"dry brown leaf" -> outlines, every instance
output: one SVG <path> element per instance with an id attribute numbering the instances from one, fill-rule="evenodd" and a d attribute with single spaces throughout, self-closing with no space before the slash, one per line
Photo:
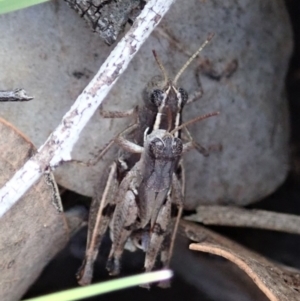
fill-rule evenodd
<path id="1" fill-rule="evenodd" d="M 23 197 L 20 201 L 9 210 L 0 220 L 0 301 L 6 301 L 19 300 L 29 287 L 39 275 L 43 269 L 55 254 L 63 248 L 68 240 L 69 232 L 67 224 L 63 213 L 59 212 L 52 202 L 57 202 L 58 193 L 53 186 L 49 184 L 45 177 L 42 177 Z M 35 150 L 31 142 L 10 124 L 0 118 L 0 140 L 1 152 L 0 159 L 0 187 L 26 162 Z"/>
<path id="2" fill-rule="evenodd" d="M 201 206 L 197 207 L 197 213 L 185 218 L 187 220 L 199 222 L 208 225 L 232 226 L 235 227 L 247 227 L 284 232 L 295 234 L 300 234 L 300 216 L 289 214 L 279 213 L 262 210 L 252 210 L 230 206 L 223 206 L 213 205 L 211 206 Z"/>
<path id="3" fill-rule="evenodd" d="M 271 301 L 300 301 L 300 273 L 294 272 L 283 267 L 275 264 L 258 254 L 245 248 L 237 243 L 201 226 L 184 221 L 182 221 L 180 230 L 184 232 L 187 237 L 199 243 L 190 245 L 190 249 L 218 255 L 223 257 L 231 261 L 242 269 L 246 273 Z"/>

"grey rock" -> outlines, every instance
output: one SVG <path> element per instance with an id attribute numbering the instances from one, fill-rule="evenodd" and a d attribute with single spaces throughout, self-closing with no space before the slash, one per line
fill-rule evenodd
<path id="1" fill-rule="evenodd" d="M 160 73 L 152 54 L 152 49 L 156 50 L 170 75 L 174 75 L 188 58 L 187 53 L 193 53 L 205 39 L 208 33 L 215 32 L 215 37 L 179 80 L 179 84 L 191 94 L 198 89 L 195 69 L 207 59 L 219 73 L 232 61 L 237 61 L 239 68 L 229 77 L 218 77 L 213 73 L 199 72 L 205 96 L 188 106 L 184 111 L 184 120 L 213 111 L 220 111 L 221 115 L 190 126 L 194 139 L 203 146 L 222 146 L 222 151 L 212 150 L 209 157 L 203 157 L 194 150 L 184 157 L 186 172 L 186 208 L 192 209 L 203 203 L 211 203 L 245 205 L 259 200 L 274 191 L 284 180 L 288 171 L 288 148 L 289 132 L 287 104 L 284 91 L 284 81 L 292 48 L 292 33 L 284 2 L 279 0 L 252 1 L 248 0 L 202 1 L 176 1 L 158 28 L 146 42 L 104 102 L 104 108 L 111 110 L 129 109 L 136 104 L 142 104 L 142 91 L 147 82 L 155 75 Z M 0 16 L 0 26 L 3 33 L 0 51 L 0 90 L 23 87 L 35 99 L 27 103 L 1 103 L 0 115 L 16 125 L 38 146 L 42 144 L 111 51 L 104 43 L 83 24 L 82 20 L 61 1 L 47 3 L 9 14 Z M 97 113 L 84 130 L 73 152 L 74 158 L 86 161 L 117 133 L 134 120 L 103 120 Z M 56 171 L 56 178 L 61 185 L 85 195 L 92 195 L 94 186 L 107 162 L 115 157 L 116 147 L 97 166 L 90 168 L 69 164 L 65 164 Z"/>

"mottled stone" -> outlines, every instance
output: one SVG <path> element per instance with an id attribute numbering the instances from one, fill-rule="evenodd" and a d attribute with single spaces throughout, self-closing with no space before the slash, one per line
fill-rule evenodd
<path id="1" fill-rule="evenodd" d="M 155 75 L 160 73 L 152 54 L 152 49 L 156 50 L 169 73 L 172 77 L 189 57 L 200 45 L 211 31 L 216 36 L 178 81 L 191 94 L 199 88 L 195 74 L 196 69 L 202 68 L 198 74 L 203 86 L 204 96 L 184 109 L 184 120 L 213 111 L 221 111 L 220 116 L 189 126 L 194 138 L 202 146 L 214 148 L 209 157 L 203 157 L 194 150 L 185 156 L 186 176 L 187 183 L 185 205 L 190 209 L 202 203 L 228 203 L 242 205 L 254 202 L 273 192 L 285 179 L 288 169 L 288 147 L 289 133 L 287 104 L 284 91 L 284 81 L 292 48 L 292 34 L 288 16 L 283 1 L 279 0 L 252 1 L 248 0 L 202 1 L 176 1 L 157 29 L 144 45 L 104 102 L 105 109 L 116 110 L 128 109 L 142 102 L 142 91 L 147 82 Z M 36 99 L 27 103 L 13 103 L 1 104 L 1 116 L 9 120 L 26 133 L 37 146 L 41 145 L 111 51 L 97 35 L 92 33 L 75 12 L 70 10 L 64 2 L 51 2 L 24 10 L 0 16 L 2 43 L 0 50 L 0 89 L 23 88 Z M 117 133 L 134 120 L 103 120 L 97 113 L 85 129 L 73 152 L 74 158 L 86 161 Z M 94 185 L 107 162 L 102 162 L 92 168 L 65 165 L 57 170 L 57 180 L 61 185 L 86 195 L 92 195 Z M 227 65 L 237 62 L 237 70 L 231 74 L 224 72 Z M 106 156 L 106 160 L 112 160 L 117 149 Z M 212 66 L 216 71 L 207 70 Z"/>

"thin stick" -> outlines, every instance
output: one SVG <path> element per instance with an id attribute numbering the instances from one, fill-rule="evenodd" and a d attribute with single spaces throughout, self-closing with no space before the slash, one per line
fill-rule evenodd
<path id="1" fill-rule="evenodd" d="M 18 88 L 12 91 L 0 91 L 0 102 L 17 102 L 28 101 L 33 99 L 33 97 L 27 95 L 26 91 L 23 89 Z"/>
<path id="2" fill-rule="evenodd" d="M 71 152 L 82 130 L 99 106 L 119 77 L 125 70 L 133 57 L 153 30 L 159 23 L 164 15 L 175 0 L 150 0 L 123 39 L 117 45 L 103 64 L 98 72 L 89 84 L 79 96 L 74 104 L 63 118 L 60 124 L 50 136 L 44 144 L 39 148 L 38 153 L 25 163 L 25 164 L 4 186 L 0 191 L 0 217 L 4 215 L 17 201 L 39 178 L 49 165 L 52 169 L 58 166 L 61 161 L 71 159 Z"/>
<path id="3" fill-rule="evenodd" d="M 300 235 L 300 216 L 289 214 L 273 212 L 262 210 L 252 210 L 234 207 L 232 206 L 223 206 L 213 205 L 211 206 L 198 206 L 196 214 L 184 218 L 185 219 L 202 223 L 205 225 L 213 225 L 237 227 L 243 227 L 256 228 L 291 233 Z"/>

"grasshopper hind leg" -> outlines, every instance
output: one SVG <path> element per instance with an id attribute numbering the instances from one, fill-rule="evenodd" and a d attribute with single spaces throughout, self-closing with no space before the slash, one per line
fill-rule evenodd
<path id="1" fill-rule="evenodd" d="M 120 262 L 124 249 L 126 242 L 135 228 L 138 212 L 138 208 L 136 202 L 136 197 L 134 193 L 129 189 L 124 196 L 124 201 L 117 204 L 114 214 L 112 224 L 112 239 L 113 241 L 106 267 L 110 275 L 114 276 L 120 274 Z"/>
<path id="2" fill-rule="evenodd" d="M 91 283 L 93 275 L 93 266 L 98 254 L 99 247 L 107 229 L 113 213 L 116 190 L 117 186 L 116 171 L 116 163 L 111 164 L 108 176 L 104 174 L 96 190 L 95 196 L 92 200 L 89 217 L 88 226 L 88 233 L 85 257 L 81 266 L 76 276 L 79 284 L 82 285 L 87 285 Z M 103 191 L 103 194 L 99 194 L 100 191 Z"/>
<path id="3" fill-rule="evenodd" d="M 162 269 L 165 269 L 169 268 L 171 258 L 172 258 L 175 241 L 177 232 L 183 209 L 183 197 L 184 193 L 185 179 L 184 174 L 185 176 L 184 169 L 181 162 L 180 164 L 181 172 L 181 181 L 179 180 L 177 175 L 173 174 L 172 183 L 172 195 L 171 193 L 172 200 L 172 204 L 176 205 L 178 209 L 176 217 L 174 223 L 170 223 L 168 232 L 163 242 L 160 255 L 162 265 Z M 170 280 L 169 280 L 159 282 L 158 286 L 162 288 L 170 288 Z"/>
<path id="4" fill-rule="evenodd" d="M 169 227 L 171 215 L 171 199 L 169 195 L 168 195 L 165 203 L 162 207 L 158 215 L 156 222 L 154 226 L 150 231 L 150 238 L 149 245 L 146 251 L 145 262 L 144 264 L 145 272 L 150 272 L 154 268 L 158 255 L 161 250 L 161 248 Z M 150 284 L 145 284 L 140 287 L 150 288 Z"/>

